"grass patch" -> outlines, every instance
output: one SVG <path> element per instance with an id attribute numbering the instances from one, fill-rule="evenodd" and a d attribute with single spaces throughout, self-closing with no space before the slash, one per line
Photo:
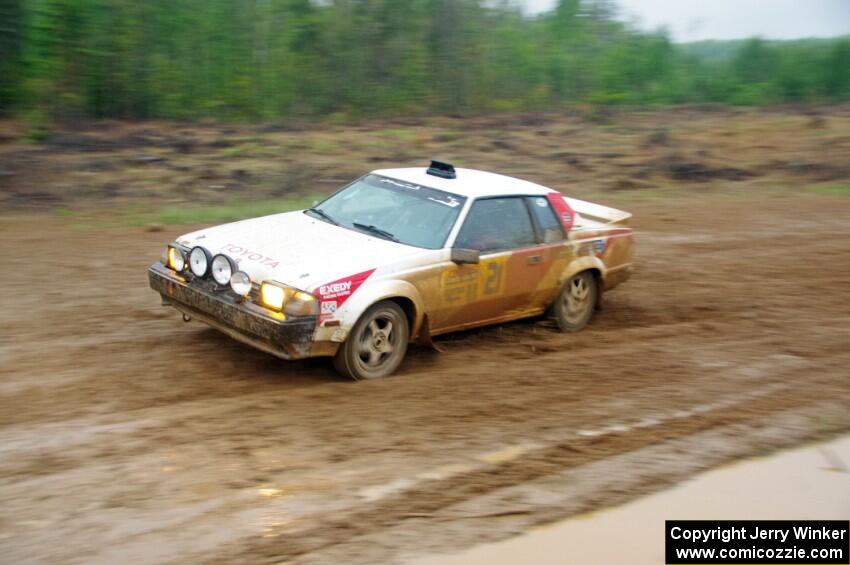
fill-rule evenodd
<path id="1" fill-rule="evenodd" d="M 846 184 L 823 185 L 819 185 L 811 187 L 810 190 L 815 193 L 830 196 L 850 196 L 850 183 L 844 183 Z"/>
<path id="2" fill-rule="evenodd" d="M 608 190 L 605 194 L 606 196 L 610 195 L 625 201 L 639 201 L 668 200 L 697 193 L 683 191 L 675 187 L 665 186 L 654 186 L 654 187 L 634 189 L 635 190 L 618 190 L 620 191 Z M 603 198 L 600 194 L 599 198 Z M 593 200 L 592 196 L 589 200 Z"/>
<path id="3" fill-rule="evenodd" d="M 125 216 L 127 223 L 135 226 L 148 225 L 160 225 L 202 223 L 221 223 L 301 209 L 312 206 L 315 201 L 323 199 L 325 196 L 309 196 L 266 200 L 240 201 L 219 205 L 175 205 L 154 210 L 131 210 L 126 212 Z"/>
<path id="4" fill-rule="evenodd" d="M 767 193 L 772 196 L 778 196 L 789 197 L 807 195 L 841 197 L 850 197 L 850 183 L 841 183 L 837 184 L 799 185 L 775 185 L 767 189 Z"/>
<path id="5" fill-rule="evenodd" d="M 381 135 L 391 141 L 396 141 L 406 143 L 410 143 L 414 141 L 415 137 L 415 131 L 408 129 L 397 129 L 386 129 L 381 131 Z"/>
<path id="6" fill-rule="evenodd" d="M 77 217 L 80 214 L 74 210 L 66 208 L 56 208 L 52 211 L 57 217 L 64 218 L 68 218 L 72 219 Z"/>
<path id="7" fill-rule="evenodd" d="M 309 139 L 301 138 L 296 137 L 285 140 L 283 145 L 286 149 L 293 150 L 303 150 L 311 148 L 311 143 Z"/>
<path id="8" fill-rule="evenodd" d="M 455 142 L 461 140 L 463 136 L 460 132 L 454 131 L 446 131 L 444 132 L 438 133 L 433 136 L 433 141 L 440 143 L 450 143 Z M 500 133 L 495 136 L 496 138 L 502 137 L 505 133 Z"/>
<path id="9" fill-rule="evenodd" d="M 334 153 L 340 150 L 339 145 L 335 141 L 324 139 L 318 139 L 313 142 L 312 147 L 315 150 L 322 153 Z"/>

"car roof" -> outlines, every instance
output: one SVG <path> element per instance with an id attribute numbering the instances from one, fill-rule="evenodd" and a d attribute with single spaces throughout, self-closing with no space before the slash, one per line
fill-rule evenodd
<path id="1" fill-rule="evenodd" d="M 382 169 L 371 172 L 383 176 L 441 190 L 470 198 L 510 195 L 543 195 L 554 190 L 531 182 L 504 175 L 472 169 L 459 168 L 455 169 L 457 177 L 453 179 L 443 178 L 427 173 L 428 168 L 424 167 L 408 168 Z"/>

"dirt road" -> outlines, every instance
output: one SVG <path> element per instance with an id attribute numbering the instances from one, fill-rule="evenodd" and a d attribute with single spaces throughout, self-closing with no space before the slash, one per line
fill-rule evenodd
<path id="1" fill-rule="evenodd" d="M 191 561 L 315 563 L 397 561 L 505 536 L 531 524 L 635 496 L 727 459 L 850 428 L 850 202 L 845 198 L 785 196 L 769 198 L 688 196 L 673 201 L 637 199 L 631 205 L 639 232 L 639 269 L 634 279 L 609 295 L 591 327 L 576 335 L 562 335 L 543 319 L 444 337 L 445 354 L 415 348 L 397 376 L 377 382 L 349 382 L 338 378 L 324 361 L 282 363 L 196 324 L 185 324 L 147 288 L 145 269 L 157 257 L 162 244 L 189 226 L 149 234 L 141 228 L 85 230 L 50 216 L 0 216 L 0 252 L 4 260 L 0 322 L 0 559 L 7 563 L 35 562 L 91 563 Z"/>

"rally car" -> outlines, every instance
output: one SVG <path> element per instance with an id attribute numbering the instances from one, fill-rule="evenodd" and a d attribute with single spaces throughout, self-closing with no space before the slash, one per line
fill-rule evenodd
<path id="1" fill-rule="evenodd" d="M 590 320 L 604 292 L 626 280 L 632 271 L 633 237 L 626 212 L 571 198 L 544 186 L 502 175 L 460 168 L 434 160 L 429 167 L 376 170 L 358 179 L 311 208 L 236 222 L 189 233 L 170 243 L 148 272 L 151 287 L 162 295 L 162 302 L 182 312 L 184 320 L 198 319 L 243 342 L 284 359 L 329 356 L 340 373 L 356 379 L 380 378 L 393 373 L 404 359 L 410 341 L 432 346 L 433 335 L 549 313 L 563 331 L 580 331 Z"/>

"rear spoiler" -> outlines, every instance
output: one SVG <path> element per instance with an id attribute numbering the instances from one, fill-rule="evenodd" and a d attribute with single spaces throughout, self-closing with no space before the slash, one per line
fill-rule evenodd
<path id="1" fill-rule="evenodd" d="M 621 224 L 626 225 L 633 214 L 624 211 L 590 202 L 564 196 L 564 199 L 570 207 L 582 217 L 598 221 L 609 224 Z"/>

